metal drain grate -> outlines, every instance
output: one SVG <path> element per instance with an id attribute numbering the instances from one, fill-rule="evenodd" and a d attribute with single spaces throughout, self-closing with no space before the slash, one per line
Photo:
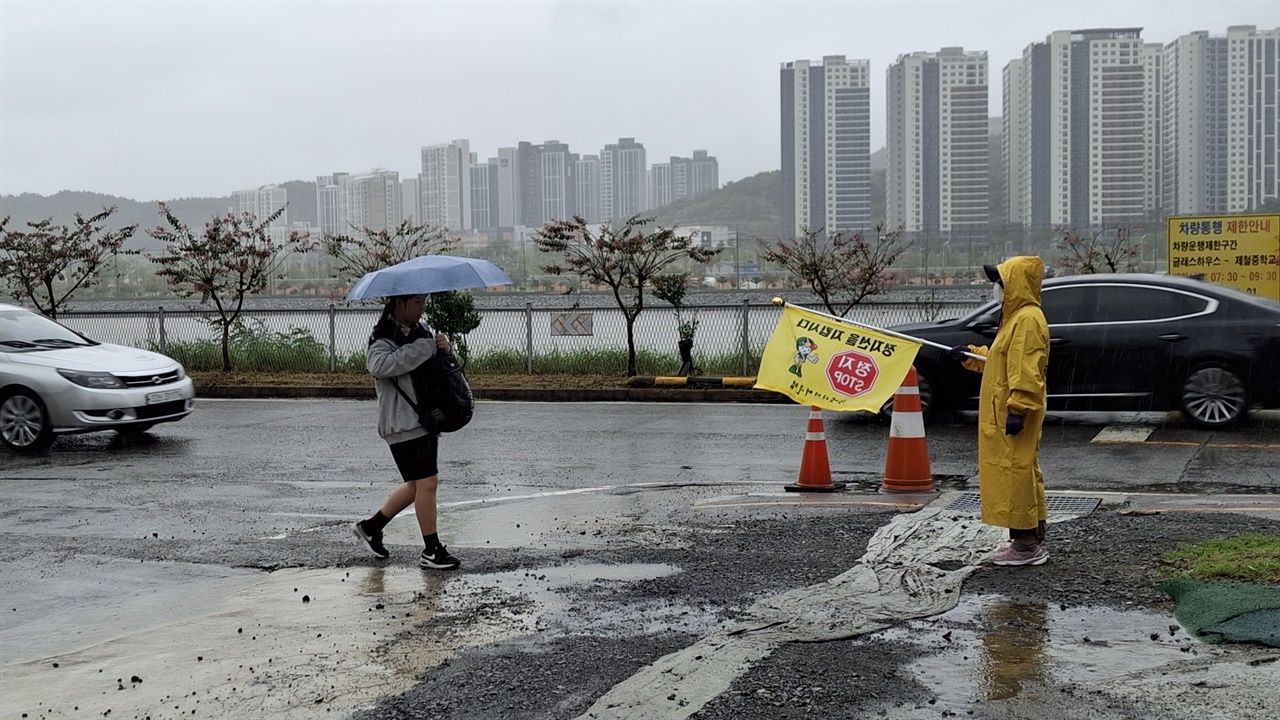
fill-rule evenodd
<path id="1" fill-rule="evenodd" d="M 1050 495 L 1045 497 L 1049 514 L 1087 515 L 1097 508 L 1102 500 L 1097 497 L 1059 496 Z M 980 495 L 976 493 L 961 493 L 948 505 L 947 509 L 959 512 L 976 513 L 980 511 Z"/>

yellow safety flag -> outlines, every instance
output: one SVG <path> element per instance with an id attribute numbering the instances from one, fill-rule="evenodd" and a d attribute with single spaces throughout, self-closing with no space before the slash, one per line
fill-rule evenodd
<path id="1" fill-rule="evenodd" d="M 867 410 L 878 411 L 895 393 L 906 377 L 920 347 L 919 343 L 857 326 L 853 326 L 803 308 L 787 304 L 778 323 L 765 348 L 755 387 L 783 393 L 799 403 L 839 411 Z"/>

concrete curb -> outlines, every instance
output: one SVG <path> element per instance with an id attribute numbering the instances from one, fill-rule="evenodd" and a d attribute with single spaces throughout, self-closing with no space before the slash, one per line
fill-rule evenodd
<path id="1" fill-rule="evenodd" d="M 477 400 L 539 402 L 694 402 L 791 403 L 790 399 L 772 391 L 730 388 L 673 386 L 669 387 L 649 387 L 581 389 L 505 388 L 472 388 Z M 351 386 L 278 386 L 256 385 L 197 387 L 197 398 L 240 399 L 275 398 L 284 399 L 313 398 L 372 399 L 376 396 L 373 387 Z"/>
<path id="2" fill-rule="evenodd" d="M 666 387 L 700 387 L 752 389 L 756 382 L 756 377 L 683 376 L 634 376 L 627 380 L 628 387 L 635 388 Z"/>

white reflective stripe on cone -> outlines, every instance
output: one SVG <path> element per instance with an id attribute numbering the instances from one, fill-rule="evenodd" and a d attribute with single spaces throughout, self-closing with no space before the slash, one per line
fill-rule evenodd
<path id="1" fill-rule="evenodd" d="M 911 386 L 901 386 L 896 392 L 896 394 L 915 395 L 919 395 L 919 390 L 918 386 L 915 385 Z"/>
<path id="2" fill-rule="evenodd" d="M 806 432 L 806 441 L 825 441 L 825 432 Z"/>
<path id="3" fill-rule="evenodd" d="M 906 413 L 896 412 L 892 414 L 890 436 L 902 438 L 925 438 L 923 415 L 919 412 L 912 412 Z"/>

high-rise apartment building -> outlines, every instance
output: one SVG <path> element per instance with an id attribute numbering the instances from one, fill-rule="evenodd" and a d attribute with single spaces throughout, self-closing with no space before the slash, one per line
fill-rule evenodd
<path id="1" fill-rule="evenodd" d="M 1149 76 L 1145 64 L 1151 52 L 1142 41 L 1140 28 L 1057 31 L 1042 42 L 1028 46 L 1021 57 L 1004 67 L 1005 160 L 1008 183 L 1010 221 L 1039 229 L 1063 226 L 1085 227 L 1142 221 L 1150 206 L 1146 173 L 1154 160 L 1148 148 L 1156 122 L 1149 116 L 1158 106 L 1147 97 L 1160 82 L 1154 75 Z"/>
<path id="2" fill-rule="evenodd" d="M 782 233 L 787 236 L 801 235 L 805 230 L 864 231 L 870 227 L 870 60 L 847 61 L 843 55 L 824 56 L 820 65 L 804 60 L 788 62 L 781 67 L 781 81 Z"/>
<path id="3" fill-rule="evenodd" d="M 462 139 L 449 143 L 421 147 L 421 171 L 419 175 L 423 223 L 431 226 L 456 230 L 471 229 L 471 154 L 468 140 Z"/>
<path id="4" fill-rule="evenodd" d="M 633 138 L 620 138 L 618 143 L 606 145 L 600 154 L 600 178 L 601 220 L 605 222 L 612 221 L 624 221 L 648 209 L 647 165 L 645 147 Z"/>
<path id="5" fill-rule="evenodd" d="M 348 228 L 345 222 L 345 184 L 348 173 L 335 173 L 316 177 L 316 184 L 318 225 L 323 236 L 333 236 L 347 234 Z"/>
<path id="6" fill-rule="evenodd" d="M 575 170 L 576 180 L 575 186 L 576 192 L 575 206 L 577 214 L 589 223 L 601 223 L 600 184 L 600 161 L 598 155 L 584 155 L 578 159 Z"/>
<path id="7" fill-rule="evenodd" d="M 277 211 L 283 210 L 280 216 L 271 223 L 271 227 L 289 228 L 287 207 L 288 201 L 286 189 L 277 185 L 271 184 L 248 190 L 235 191 L 233 195 L 234 211 L 238 214 L 249 213 L 260 222 L 265 220 Z"/>
<path id="8" fill-rule="evenodd" d="M 1143 114 L 1144 156 L 1144 214 L 1148 222 L 1157 222 L 1163 217 L 1162 194 L 1163 163 L 1162 144 L 1163 114 L 1163 46 L 1159 43 L 1144 43 L 1142 51 L 1144 81 L 1144 110 Z"/>
<path id="9" fill-rule="evenodd" d="M 555 140 L 550 140 L 540 144 L 520 142 L 517 149 L 520 177 L 520 200 L 524 226 L 539 226 L 550 221 L 571 219 L 575 213 L 576 194 L 575 173 L 578 156 L 570 152 L 568 145 Z"/>
<path id="10" fill-rule="evenodd" d="M 688 162 L 688 179 L 684 197 L 693 198 L 720 188 L 719 178 L 718 159 L 708 155 L 707 150 L 693 150 L 693 156 Z"/>
<path id="11" fill-rule="evenodd" d="M 275 212 L 280 211 L 280 216 L 271 221 L 267 230 L 275 243 L 284 243 L 288 239 L 290 226 L 287 209 L 288 201 L 286 189 L 274 184 L 251 189 L 233 192 L 233 211 L 240 215 L 248 213 L 260 223 L 266 220 Z"/>
<path id="12" fill-rule="evenodd" d="M 692 158 L 672 156 L 668 163 L 657 163 L 652 166 L 648 207 L 653 209 L 687 198 L 693 198 L 719 188 L 718 159 L 708 155 L 707 150 L 694 150 Z"/>
<path id="13" fill-rule="evenodd" d="M 1175 39 L 1164 47 L 1163 87 L 1162 204 L 1166 214 L 1210 214 L 1247 212 L 1280 195 L 1280 52 L 1280 28 L 1259 31 L 1253 26 L 1232 26 L 1224 36 L 1212 36 L 1205 32 L 1194 32 Z"/>
<path id="14" fill-rule="evenodd" d="M 374 230 L 392 229 L 402 221 L 402 204 L 399 174 L 394 171 L 375 171 L 367 174 L 355 175 L 341 172 L 317 177 L 316 187 L 319 230 L 324 236 L 347 235 L 362 228 Z"/>
<path id="15" fill-rule="evenodd" d="M 649 196 L 652 208 L 659 208 L 670 204 L 673 200 L 673 167 L 672 163 L 656 163 L 651 166 L 649 177 L 650 185 Z M 677 166 L 680 170 L 684 170 L 683 166 Z M 685 173 L 682 172 L 682 181 Z M 682 183 L 682 191 L 685 185 Z"/>
<path id="16" fill-rule="evenodd" d="M 498 209 L 498 227 L 511 227 L 525 225 L 522 206 L 520 201 L 522 188 L 518 148 L 507 147 L 498 149 L 498 176 L 497 187 Z"/>
<path id="17" fill-rule="evenodd" d="M 932 233 L 971 232 L 989 226 L 989 176 L 988 60 L 986 51 L 965 51 L 961 48 L 944 48 L 939 53 L 919 52 L 901 56 L 887 71 L 887 118 L 888 164 L 886 178 L 886 213 L 889 227 L 904 227 L 907 231 Z"/>
<path id="18" fill-rule="evenodd" d="M 478 163 L 474 152 L 472 155 L 470 191 L 471 189 L 471 227 L 478 230 L 498 228 L 498 199 L 497 195 L 498 177 L 498 158 L 491 158 L 485 163 Z"/>
<path id="19" fill-rule="evenodd" d="M 401 210 L 402 220 L 409 220 L 414 223 L 421 223 L 421 196 L 418 178 L 406 178 L 401 180 Z"/>
<path id="20" fill-rule="evenodd" d="M 340 175 L 339 193 L 343 215 L 340 222 L 343 234 L 349 233 L 354 229 L 382 230 L 393 229 L 402 221 L 399 172 L 391 171 L 375 171 L 364 175 Z"/>

